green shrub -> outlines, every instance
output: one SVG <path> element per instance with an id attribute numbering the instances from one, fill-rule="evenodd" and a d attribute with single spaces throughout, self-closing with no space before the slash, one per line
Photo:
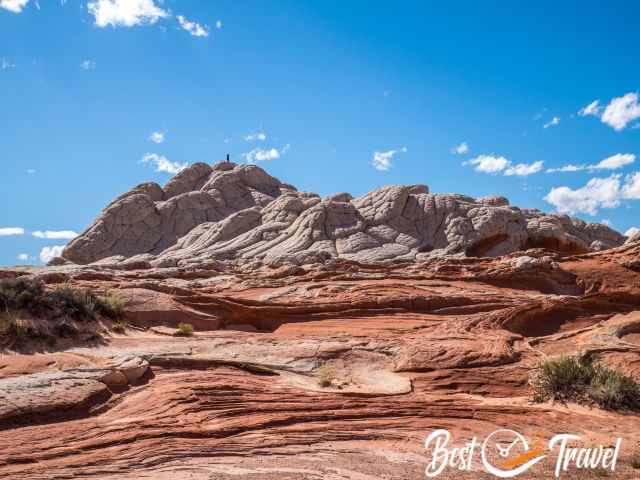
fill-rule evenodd
<path id="1" fill-rule="evenodd" d="M 118 318 L 122 313 L 125 301 L 115 294 L 110 293 L 103 297 L 98 297 L 89 290 L 72 287 L 69 283 L 62 285 L 48 292 L 41 281 L 36 280 L 25 277 L 20 277 L 13 279 L 0 279 L 0 306 L 3 306 L 5 311 L 11 310 L 16 311 L 25 310 L 35 316 L 50 317 L 68 316 L 78 319 L 95 319 L 98 314 L 111 318 Z"/>
<path id="2" fill-rule="evenodd" d="M 42 339 L 51 338 L 46 327 L 38 326 L 38 324 L 32 324 L 28 321 L 19 317 L 14 311 L 6 311 L 0 314 L 0 346 L 6 346 L 15 342 L 19 342 L 28 338 L 38 338 Z"/>
<path id="3" fill-rule="evenodd" d="M 61 314 L 81 319 L 93 319 L 96 317 L 98 300 L 92 293 L 87 290 L 74 288 L 67 284 L 65 284 L 46 294 L 43 298 L 43 303 L 55 311 L 60 311 Z"/>
<path id="4" fill-rule="evenodd" d="M 318 383 L 321 387 L 328 387 L 332 385 L 333 380 L 335 380 L 337 376 L 335 368 L 334 368 L 329 365 L 325 364 L 318 368 L 316 372 Z"/>
<path id="5" fill-rule="evenodd" d="M 0 335 L 4 335 L 15 339 L 27 337 L 29 333 L 29 330 L 24 321 L 17 316 L 13 311 L 6 311 L 0 315 Z"/>
<path id="6" fill-rule="evenodd" d="M 178 328 L 175 334 L 177 336 L 182 336 L 189 337 L 193 335 L 194 333 L 194 329 L 191 323 L 178 323 Z"/>
<path id="7" fill-rule="evenodd" d="M 22 277 L 0 280 L 0 304 L 5 311 L 8 310 L 34 309 L 39 305 L 40 301 L 44 294 L 45 290 L 42 282 Z"/>
<path id="8" fill-rule="evenodd" d="M 111 291 L 102 297 L 98 297 L 98 309 L 101 314 L 112 319 L 118 319 L 122 317 L 125 304 L 126 304 L 126 300 L 116 293 Z"/>
<path id="9" fill-rule="evenodd" d="M 593 403 L 605 409 L 618 410 L 640 410 L 640 386 L 633 378 L 594 361 L 592 357 L 585 355 L 563 356 L 556 359 L 547 359 L 540 364 L 536 373 L 531 377 L 530 384 L 533 390 L 533 400 L 539 402 L 554 400 L 563 402 L 572 401 L 584 403 Z"/>

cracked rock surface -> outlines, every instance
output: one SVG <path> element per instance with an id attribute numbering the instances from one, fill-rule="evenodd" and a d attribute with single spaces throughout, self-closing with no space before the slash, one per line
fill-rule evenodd
<path id="1" fill-rule="evenodd" d="M 118 265 L 122 268 L 159 267 L 181 267 L 219 261 L 232 261 L 242 264 L 258 261 L 273 264 L 308 264 L 332 258 L 369 262 L 400 259 L 421 260 L 445 255 L 494 257 L 529 248 L 541 247 L 572 254 L 598 251 L 622 245 L 627 238 L 605 225 L 511 206 L 505 197 L 472 198 L 464 195 L 430 193 L 427 185 L 393 185 L 382 187 L 356 199 L 347 193 L 339 193 L 322 198 L 313 193 L 301 192 L 273 177 L 257 166 L 221 162 L 213 166 L 197 162 L 176 175 L 163 188 L 153 182 L 138 185 L 109 204 L 89 228 L 67 246 L 54 264 L 64 263 Z"/>

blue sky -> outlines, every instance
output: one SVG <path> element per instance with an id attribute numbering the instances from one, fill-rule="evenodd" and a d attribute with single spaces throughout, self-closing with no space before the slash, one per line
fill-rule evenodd
<path id="1" fill-rule="evenodd" d="M 255 162 L 282 180 L 322 195 L 343 190 L 359 195 L 388 183 L 427 183 L 433 192 L 454 192 L 477 196 L 501 194 L 518 206 L 570 213 L 589 221 L 607 221 L 621 233 L 640 225 L 640 103 L 640 63 L 638 59 L 640 5 L 633 2 L 487 2 L 238 0 L 218 1 L 174 0 L 0 0 L 0 157 L 2 176 L 0 223 L 0 264 L 40 263 L 77 232 L 83 231 L 110 200 L 140 182 L 153 180 L 163 184 L 179 167 L 196 161 L 215 162 L 229 153 L 235 162 Z"/>

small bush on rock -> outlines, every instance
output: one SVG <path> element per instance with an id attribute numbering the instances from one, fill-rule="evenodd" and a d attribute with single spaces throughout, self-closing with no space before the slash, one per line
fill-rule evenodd
<path id="1" fill-rule="evenodd" d="M 563 402 L 572 401 L 583 403 L 592 403 L 606 409 L 617 410 L 640 410 L 640 385 L 631 377 L 598 363 L 591 357 L 587 355 L 577 355 L 545 360 L 539 366 L 537 372 L 530 378 L 530 384 L 533 390 L 533 400 L 539 402 L 554 400 Z"/>
<path id="2" fill-rule="evenodd" d="M 193 336 L 194 332 L 194 330 L 193 326 L 189 323 L 179 323 L 178 328 L 175 334 L 177 336 L 183 336 L 188 337 Z"/>
<path id="3" fill-rule="evenodd" d="M 111 291 L 103 297 L 98 297 L 98 308 L 100 313 L 105 316 L 112 319 L 118 319 L 122 317 L 125 304 L 126 304 L 126 300 L 116 293 Z"/>
<path id="4" fill-rule="evenodd" d="M 316 372 L 318 383 L 321 387 L 330 387 L 332 383 L 337 377 L 336 369 L 326 364 L 320 367 Z"/>
<path id="5" fill-rule="evenodd" d="M 121 317 L 125 301 L 115 293 L 109 293 L 105 296 L 98 296 L 88 290 L 74 287 L 68 284 L 61 285 L 54 289 L 49 291 L 45 289 L 44 284 L 40 281 L 25 277 L 20 277 L 13 279 L 0 279 L 0 305 L 6 311 L 27 311 L 33 315 L 47 318 L 67 316 L 79 319 L 95 319 L 98 314 L 115 319 Z"/>
<path id="6" fill-rule="evenodd" d="M 17 277 L 19 278 L 5 279 L 0 280 L 0 302 L 5 310 L 16 310 L 25 309 L 30 310 L 38 307 L 44 294 L 44 283 L 23 277 Z"/>

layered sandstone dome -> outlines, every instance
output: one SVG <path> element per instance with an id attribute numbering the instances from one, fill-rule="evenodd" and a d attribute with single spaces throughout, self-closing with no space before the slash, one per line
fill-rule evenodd
<path id="1" fill-rule="evenodd" d="M 474 198 L 457 194 L 432 194 L 426 185 L 388 185 L 355 199 L 348 192 L 323 197 L 302 191 L 273 177 L 257 166 L 220 162 L 213 166 L 197 162 L 176 175 L 163 188 L 154 182 L 138 185 L 109 204 L 91 226 L 65 248 L 62 258 L 73 263 L 133 264 L 137 268 L 199 265 L 221 260 L 245 263 L 259 261 L 271 264 L 288 263 L 299 264 L 314 263 L 335 257 L 364 262 L 374 262 L 392 259 L 423 260 L 436 256 L 498 256 L 533 247 L 541 247 L 572 253 L 583 253 L 617 247 L 624 243 L 626 237 L 604 225 L 512 206 L 505 197 Z"/>

